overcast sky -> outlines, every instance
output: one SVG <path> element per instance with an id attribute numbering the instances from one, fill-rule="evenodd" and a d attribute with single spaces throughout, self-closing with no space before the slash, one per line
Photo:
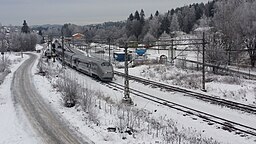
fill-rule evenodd
<path id="1" fill-rule="evenodd" d="M 71 23 L 81 25 L 100 23 L 110 21 L 115 21 L 126 20 L 130 13 L 134 13 L 137 9 L 140 12 L 141 9 L 143 9 L 147 18 L 152 12 L 153 15 L 157 9 L 160 13 L 164 13 L 174 8 L 194 3 L 207 2 L 210 0 L 0 0 L 0 23 L 3 25 L 22 25 L 23 20 L 27 20 L 28 25 L 54 24 L 58 24 Z"/>

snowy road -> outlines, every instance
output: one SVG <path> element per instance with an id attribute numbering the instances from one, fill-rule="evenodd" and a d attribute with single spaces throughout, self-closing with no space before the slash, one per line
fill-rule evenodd
<path id="1" fill-rule="evenodd" d="M 21 105 L 25 112 L 31 124 L 34 128 L 38 134 L 42 141 L 42 143 L 48 143 L 48 144 L 52 143 L 67 144 L 88 143 L 83 140 L 80 136 L 69 128 L 65 122 L 61 120 L 57 113 L 51 110 L 47 104 L 38 93 L 33 83 L 32 78 L 31 69 L 37 57 L 35 54 L 29 54 L 30 58 L 23 63 L 18 69 L 15 73 L 13 78 L 12 85 L 12 93 L 15 100 L 16 104 Z"/>

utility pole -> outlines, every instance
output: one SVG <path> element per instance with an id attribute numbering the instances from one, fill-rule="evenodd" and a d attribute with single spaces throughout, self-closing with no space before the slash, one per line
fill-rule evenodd
<path id="1" fill-rule="evenodd" d="M 125 84 L 124 94 L 123 103 L 125 103 L 131 105 L 133 104 L 131 97 L 130 99 L 129 85 L 129 81 L 128 66 L 128 44 L 126 43 L 124 48 L 125 52 L 125 77 L 124 86 Z"/>
<path id="2" fill-rule="evenodd" d="M 61 31 L 62 39 L 62 67 L 64 68 L 65 67 L 64 54 L 64 40 L 63 29 L 63 27 Z"/>
<path id="3" fill-rule="evenodd" d="M 4 46 L 3 42 L 4 43 L 3 39 L 2 38 L 2 46 L 1 51 L 2 57 L 2 61 L 4 64 L 4 48 L 5 50 Z"/>
<path id="4" fill-rule="evenodd" d="M 172 38 L 171 43 L 171 63 L 175 62 L 174 61 L 174 43 Z"/>
<path id="5" fill-rule="evenodd" d="M 159 41 L 157 42 L 158 48 L 158 53 L 159 55 L 160 51 L 159 48 L 160 50 L 159 45 Z"/>
<path id="6" fill-rule="evenodd" d="M 23 46 L 25 45 L 21 45 L 21 58 L 23 58 Z M 24 41 L 25 43 L 26 46 L 26 40 Z"/>
<path id="7" fill-rule="evenodd" d="M 170 51 L 171 47 L 167 46 L 165 46 L 165 49 L 168 48 L 168 61 L 172 62 L 170 61 L 172 61 L 170 54 L 171 49 Z"/>
<path id="8" fill-rule="evenodd" d="M 203 60 L 202 71 L 202 91 L 206 92 L 205 85 L 205 34 L 203 31 L 203 37 L 202 41 L 203 51 L 202 62 Z"/>
<path id="9" fill-rule="evenodd" d="M 108 38 L 109 50 L 108 48 L 109 52 L 109 63 L 111 63 L 110 50 L 110 37 Z"/>

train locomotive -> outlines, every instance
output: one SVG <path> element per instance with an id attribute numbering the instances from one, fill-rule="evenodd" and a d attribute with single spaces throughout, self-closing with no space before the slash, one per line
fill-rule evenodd
<path id="1" fill-rule="evenodd" d="M 66 47 L 64 50 L 64 60 L 65 64 L 69 66 L 94 78 L 100 79 L 102 81 L 107 82 L 112 81 L 113 77 L 114 77 L 114 73 L 112 64 L 105 60 L 96 58 L 97 57 L 90 57 L 83 55 L 85 54 L 75 49 Z M 57 58 L 62 61 L 62 49 L 60 48 L 56 48 L 55 50 Z"/>

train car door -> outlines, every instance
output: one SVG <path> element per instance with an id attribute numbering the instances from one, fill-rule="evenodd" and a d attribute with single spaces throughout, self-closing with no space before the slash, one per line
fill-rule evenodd
<path id="1" fill-rule="evenodd" d="M 73 68 L 78 69 L 79 67 L 79 60 L 75 59 L 74 58 L 73 66 L 72 64 Z"/>
<path id="2" fill-rule="evenodd" d="M 90 68 L 92 76 L 95 75 L 93 76 L 98 76 L 97 65 L 95 63 L 91 62 L 91 70 Z"/>
<path id="3" fill-rule="evenodd" d="M 88 73 L 91 77 L 92 75 L 91 69 L 92 65 L 90 61 L 88 64 Z"/>

